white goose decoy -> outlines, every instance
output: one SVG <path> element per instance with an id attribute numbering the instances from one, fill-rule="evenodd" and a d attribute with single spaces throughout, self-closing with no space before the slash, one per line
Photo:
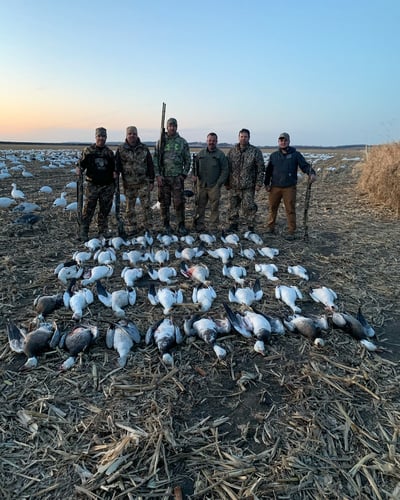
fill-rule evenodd
<path id="1" fill-rule="evenodd" d="M 156 292 L 155 286 L 152 283 L 149 287 L 148 296 L 150 303 L 155 306 L 159 304 L 163 307 L 163 314 L 165 315 L 169 314 L 172 308 L 177 304 L 183 303 L 183 293 L 181 289 L 174 291 L 166 287 L 162 288 L 158 288 Z"/>
<path id="2" fill-rule="evenodd" d="M 229 264 L 223 266 L 222 273 L 224 276 L 232 278 L 232 279 L 241 286 L 245 285 L 244 284 L 244 278 L 247 276 L 247 272 L 245 268 L 246 267 L 234 265 Z"/>
<path id="3" fill-rule="evenodd" d="M 294 266 L 288 266 L 288 268 L 287 269 L 290 274 L 293 274 L 297 276 L 306 281 L 310 280 L 309 279 L 308 271 L 302 266 L 300 265 L 296 265 Z"/>
<path id="4" fill-rule="evenodd" d="M 226 235 L 224 231 L 221 236 L 221 240 L 225 245 L 229 245 L 238 246 L 240 241 L 240 239 L 238 235 L 234 233 L 227 234 Z"/>
<path id="5" fill-rule="evenodd" d="M 212 286 L 202 286 L 198 287 L 194 287 L 192 293 L 192 300 L 194 304 L 200 304 L 200 311 L 204 312 L 208 311 L 211 307 L 214 300 L 217 296 L 215 291 Z"/>
<path id="6" fill-rule="evenodd" d="M 54 191 L 53 190 L 50 186 L 42 186 L 39 190 L 40 193 L 49 194 L 50 194 Z"/>
<path id="7" fill-rule="evenodd" d="M 73 212 L 77 212 L 78 205 L 77 200 L 66 205 L 63 210 L 66 212 L 72 213 Z"/>
<path id="8" fill-rule="evenodd" d="M 26 178 L 33 178 L 34 176 L 34 174 L 26 170 L 25 167 L 23 167 L 22 174 L 23 177 Z"/>
<path id="9" fill-rule="evenodd" d="M 266 355 L 265 343 L 270 341 L 272 329 L 268 320 L 264 315 L 248 310 L 242 313 L 234 313 L 227 303 L 223 303 L 228 318 L 233 328 L 239 333 L 248 338 L 253 335 L 256 339 L 254 346 L 254 350 L 262 355 Z"/>
<path id="10" fill-rule="evenodd" d="M 209 249 L 207 251 L 210 256 L 217 259 L 220 258 L 223 264 L 227 264 L 232 258 L 233 260 L 233 251 L 231 247 L 221 247 L 213 250 Z"/>
<path id="11" fill-rule="evenodd" d="M 303 316 L 298 314 L 294 314 L 293 316 L 289 316 L 288 320 L 284 320 L 285 327 L 291 332 L 298 333 L 309 339 L 313 344 L 319 347 L 323 347 L 325 343 L 324 339 L 320 337 L 320 333 L 322 329 L 327 329 L 327 324 L 326 317 L 316 318 L 311 318 Z"/>
<path id="12" fill-rule="evenodd" d="M 145 342 L 148 346 L 153 340 L 161 354 L 163 362 L 169 366 L 173 366 L 173 358 L 170 350 L 177 345 L 181 344 L 184 340 L 179 327 L 175 325 L 170 318 L 165 318 L 158 321 L 147 330 L 145 337 Z"/>
<path id="13" fill-rule="evenodd" d="M 138 344 L 141 340 L 141 336 L 139 331 L 135 324 L 131 321 L 119 320 L 118 323 L 109 326 L 106 333 L 106 344 L 109 349 L 115 349 L 119 355 L 118 364 L 121 368 L 125 367 L 127 362 L 128 356 L 134 344 Z"/>
<path id="14" fill-rule="evenodd" d="M 244 234 L 244 238 L 250 241 L 259 246 L 263 245 L 263 241 L 261 237 L 256 233 L 252 231 L 246 231 Z"/>
<path id="15" fill-rule="evenodd" d="M 157 280 L 161 282 L 165 283 L 168 285 L 175 283 L 177 281 L 170 279 L 177 276 L 177 272 L 176 272 L 175 268 L 169 267 L 161 267 L 157 270 L 153 269 L 152 266 L 149 265 L 147 266 L 148 270 L 148 274 L 152 280 Z"/>
<path id="16" fill-rule="evenodd" d="M 94 297 L 91 289 L 85 288 L 74 291 L 71 288 L 64 293 L 64 303 L 65 307 L 70 308 L 73 313 L 72 319 L 77 320 L 75 321 L 82 319 L 84 309 L 94 302 Z"/>
<path id="17" fill-rule="evenodd" d="M 261 248 L 257 248 L 258 253 L 263 256 L 272 259 L 276 256 L 279 255 L 279 249 L 275 248 L 267 247 L 263 247 Z"/>
<path id="18" fill-rule="evenodd" d="M 337 294 L 331 289 L 327 287 L 323 286 L 318 288 L 310 288 L 309 296 L 316 302 L 322 303 L 328 310 L 335 311 L 337 308 L 334 302 L 337 298 Z"/>
<path id="19" fill-rule="evenodd" d="M 62 364 L 60 368 L 63 371 L 70 369 L 75 364 L 77 356 L 89 349 L 89 348 L 99 336 L 99 331 L 97 326 L 80 324 L 76 326 L 70 331 L 65 332 L 62 336 L 59 343 L 59 347 L 68 350 L 69 356 Z"/>
<path id="20" fill-rule="evenodd" d="M 56 198 L 53 203 L 52 207 L 64 208 L 67 206 L 67 202 L 66 198 L 67 194 L 66 192 L 62 192 L 59 198 Z"/>
<path id="21" fill-rule="evenodd" d="M 69 182 L 65 185 L 65 189 L 76 189 L 77 187 L 77 182 L 75 181 L 71 181 Z"/>
<path id="22" fill-rule="evenodd" d="M 16 204 L 17 203 L 15 199 L 6 197 L 0 197 L 0 208 L 8 208 L 11 206 Z"/>
<path id="23" fill-rule="evenodd" d="M 114 270 L 113 266 L 109 265 L 98 265 L 100 266 L 95 266 L 89 270 L 89 277 L 82 280 L 82 285 L 85 286 L 92 284 L 101 279 L 111 277 L 113 274 Z"/>
<path id="24" fill-rule="evenodd" d="M 17 189 L 17 187 L 16 183 L 12 183 L 11 197 L 15 199 L 16 200 L 23 200 L 25 199 L 25 195 L 22 190 Z"/>
<path id="25" fill-rule="evenodd" d="M 275 276 L 274 275 L 275 272 L 278 272 L 278 267 L 274 264 L 255 264 L 255 271 L 261 274 L 271 281 L 277 281 L 279 278 Z"/>
<path id="26" fill-rule="evenodd" d="M 261 288 L 259 279 L 257 278 L 255 281 L 253 288 L 248 287 L 238 288 L 234 287 L 229 290 L 228 297 L 230 302 L 242 304 L 249 306 L 256 301 L 260 301 L 263 295 L 263 291 Z"/>
<path id="27" fill-rule="evenodd" d="M 141 268 L 136 268 L 124 267 L 121 272 L 121 276 L 123 279 L 127 287 L 133 287 L 136 281 L 137 280 L 143 277 L 143 269 Z"/>
<path id="28" fill-rule="evenodd" d="M 124 318 L 126 314 L 124 308 L 130 305 L 134 305 L 136 301 L 136 290 L 132 288 L 125 290 L 118 290 L 111 292 L 113 293 L 108 292 L 102 284 L 99 279 L 96 283 L 96 289 L 98 296 L 100 302 L 107 307 L 111 308 L 117 318 Z"/>
<path id="29" fill-rule="evenodd" d="M 184 330 L 187 336 L 197 336 L 212 347 L 218 359 L 224 359 L 227 353 L 226 350 L 216 343 L 219 333 L 230 333 L 231 327 L 228 319 L 213 319 L 209 317 L 200 317 L 197 313 L 190 318 L 184 321 Z"/>
<path id="30" fill-rule="evenodd" d="M 275 297 L 283 302 L 292 309 L 293 313 L 300 313 L 301 309 L 297 306 L 296 307 L 295 300 L 303 298 L 301 292 L 297 286 L 278 285 L 275 289 Z"/>
<path id="31" fill-rule="evenodd" d="M 254 249 L 250 248 L 243 248 L 240 244 L 240 255 L 244 257 L 249 260 L 254 260 L 256 255 L 256 253 Z"/>
<path id="32" fill-rule="evenodd" d="M 200 264 L 194 265 L 190 267 L 183 261 L 180 268 L 182 275 L 189 279 L 192 279 L 201 283 L 208 285 L 209 283 L 207 279 L 209 276 L 209 268 L 204 264 Z"/>
<path id="33" fill-rule="evenodd" d="M 113 247 L 109 247 L 107 248 L 101 248 L 97 250 L 94 254 L 93 259 L 97 261 L 99 265 L 102 265 L 113 264 L 116 262 L 117 258 L 115 249 Z"/>
<path id="34" fill-rule="evenodd" d="M 38 357 L 42 354 L 50 347 L 55 347 L 59 339 L 59 332 L 56 323 L 42 323 L 34 330 L 28 333 L 25 330 L 18 328 L 14 322 L 8 321 L 6 327 L 9 343 L 11 350 L 17 353 L 25 353 L 27 360 L 20 370 L 28 370 L 36 367 L 38 363 Z"/>

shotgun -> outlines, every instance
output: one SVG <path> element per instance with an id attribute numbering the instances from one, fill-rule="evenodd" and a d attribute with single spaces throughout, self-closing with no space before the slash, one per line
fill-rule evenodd
<path id="1" fill-rule="evenodd" d="M 77 219 L 79 232 L 82 224 L 83 204 L 83 196 L 84 186 L 83 173 L 81 169 L 79 169 L 79 174 L 77 184 Z"/>
<path id="2" fill-rule="evenodd" d="M 305 195 L 304 209 L 303 216 L 303 221 L 304 233 L 303 237 L 304 241 L 308 241 L 309 237 L 308 236 L 308 212 L 310 203 L 311 195 L 311 188 L 312 184 L 310 181 L 310 176 L 312 172 L 312 163 L 310 163 L 309 173 L 308 177 L 308 181 L 306 190 Z"/>
<path id="3" fill-rule="evenodd" d="M 165 121 L 166 107 L 166 103 L 162 103 L 161 125 L 160 130 L 160 137 L 157 148 L 157 152 L 159 171 L 162 177 L 163 175 L 164 177 L 164 161 L 165 137 Z"/>
<path id="4" fill-rule="evenodd" d="M 119 175 L 115 179 L 115 212 L 117 222 L 118 230 L 118 235 L 123 238 L 125 239 L 127 236 L 125 231 L 123 222 L 120 211 L 120 192 Z"/>

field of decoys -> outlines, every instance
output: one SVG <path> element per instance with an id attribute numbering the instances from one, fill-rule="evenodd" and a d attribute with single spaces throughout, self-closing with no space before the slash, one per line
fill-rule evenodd
<path id="1" fill-rule="evenodd" d="M 302 151 L 319 174 L 312 189 L 306 229 L 302 221 L 307 181 L 299 179 L 297 201 L 298 232 L 295 241 L 287 240 L 284 210 L 280 208 L 277 233 L 266 234 L 267 195 L 264 190 L 257 193 L 258 223 L 250 232 L 244 219 L 235 235 L 224 230 L 228 223 L 227 191 L 222 191 L 221 228 L 216 234 L 191 232 L 185 237 L 163 233 L 154 190 L 152 228 L 143 227 L 136 237 L 124 238 L 118 235 L 115 209 L 110 217 L 110 236 L 98 238 L 94 221 L 87 242 L 78 241 L 75 165 L 81 151 L 80 147 L 3 145 L 0 149 L 1 292 L 0 349 L 1 398 L 0 417 L 0 497 L 5 498 L 275 498 L 398 498 L 400 494 L 399 433 L 400 424 L 399 335 L 399 219 L 389 210 L 372 208 L 366 195 L 356 187 L 367 152 L 356 148 Z M 189 229 L 194 208 L 194 197 L 187 197 L 186 216 Z M 189 175 L 185 187 L 193 190 Z"/>

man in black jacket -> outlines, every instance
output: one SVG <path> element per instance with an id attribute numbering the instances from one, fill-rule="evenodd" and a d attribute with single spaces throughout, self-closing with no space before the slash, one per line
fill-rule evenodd
<path id="1" fill-rule="evenodd" d="M 99 235 L 106 235 L 108 230 L 108 218 L 112 205 L 115 187 L 114 180 L 117 176 L 115 168 L 115 159 L 113 151 L 105 145 L 107 138 L 107 130 L 103 127 L 97 127 L 95 133 L 95 143 L 84 149 L 76 167 L 76 173 L 80 175 L 85 172 L 87 182 L 86 187 L 86 199 L 81 222 L 80 235 L 80 239 L 84 241 L 88 239 L 88 233 L 90 224 L 94 215 L 97 203 L 99 204 L 99 210 L 97 219 Z"/>
<path id="2" fill-rule="evenodd" d="M 270 233 L 274 232 L 279 205 L 282 199 L 285 207 L 288 226 L 288 239 L 294 239 L 296 227 L 296 197 L 297 175 L 298 167 L 303 173 L 308 174 L 310 184 L 316 180 L 316 172 L 306 160 L 303 155 L 294 148 L 290 146 L 290 137 L 288 133 L 284 132 L 279 135 L 278 144 L 279 149 L 271 154 L 267 165 L 264 183 L 269 194 L 269 206 L 268 229 Z"/>

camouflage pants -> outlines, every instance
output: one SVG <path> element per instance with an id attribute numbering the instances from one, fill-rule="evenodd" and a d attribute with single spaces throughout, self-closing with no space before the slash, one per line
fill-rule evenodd
<path id="1" fill-rule="evenodd" d="M 158 190 L 158 200 L 160 203 L 160 207 L 162 222 L 165 224 L 169 223 L 170 215 L 170 211 L 171 199 L 175 210 L 178 225 L 185 222 L 185 209 L 184 186 L 184 180 L 182 176 L 175 176 L 173 177 L 163 177 L 163 181 L 162 185 Z"/>
<path id="2" fill-rule="evenodd" d="M 87 182 L 85 191 L 86 201 L 83 209 L 82 222 L 82 227 L 88 229 L 92 220 L 98 203 L 99 207 L 97 221 L 99 234 L 108 231 L 108 217 L 112 206 L 115 187 L 113 184 L 102 186 L 97 185 Z"/>
<path id="3" fill-rule="evenodd" d="M 125 213 L 126 229 L 129 232 L 136 230 L 138 225 L 138 218 L 136 202 L 138 197 L 140 200 L 140 206 L 142 207 L 143 223 L 144 228 L 151 229 L 152 217 L 150 195 L 150 184 L 146 181 L 141 184 L 124 184 L 124 193 L 126 197 L 126 209 Z"/>
<path id="4" fill-rule="evenodd" d="M 205 213 L 208 202 L 210 203 L 210 223 L 214 228 L 218 225 L 219 221 L 219 210 L 221 191 L 220 187 L 217 185 L 215 185 L 211 187 L 202 187 L 198 186 L 197 190 L 198 189 L 196 197 L 196 212 L 194 218 L 194 223 L 197 228 L 203 228 L 205 223 Z"/>
<path id="5" fill-rule="evenodd" d="M 239 210 L 241 207 L 243 217 L 245 218 L 248 225 L 255 225 L 255 216 L 258 208 L 255 202 L 255 188 L 248 188 L 246 189 L 230 189 L 229 204 L 229 221 L 232 223 L 237 223 L 239 219 Z"/>
<path id="6" fill-rule="evenodd" d="M 294 233 L 296 229 L 296 185 L 284 188 L 278 187 L 271 187 L 269 194 L 269 210 L 268 227 L 273 230 L 275 226 L 278 210 L 281 200 L 283 200 L 288 224 L 288 233 Z"/>

